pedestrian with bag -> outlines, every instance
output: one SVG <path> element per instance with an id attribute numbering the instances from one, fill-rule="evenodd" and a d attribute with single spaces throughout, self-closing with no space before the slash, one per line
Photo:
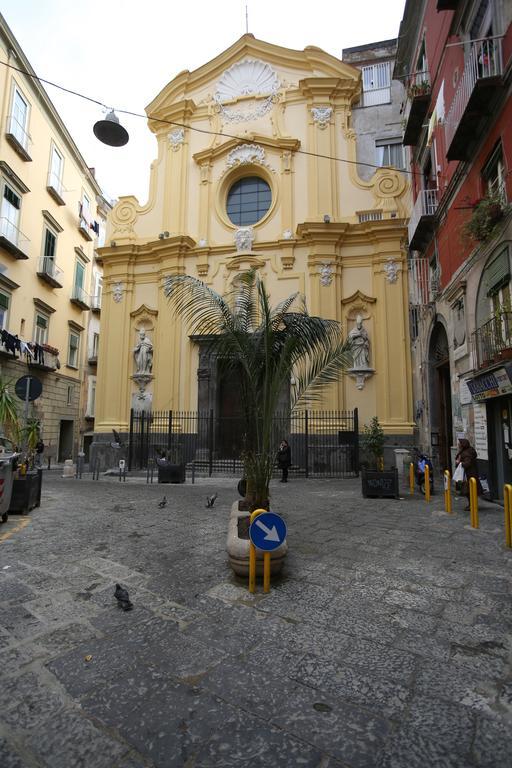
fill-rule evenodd
<path id="1" fill-rule="evenodd" d="M 285 483 L 288 481 L 288 471 L 291 464 L 291 450 L 289 445 L 287 441 L 283 440 L 280 445 L 277 457 L 278 468 L 282 470 L 282 477 L 280 482 Z"/>
<path id="2" fill-rule="evenodd" d="M 461 495 L 466 496 L 469 501 L 463 511 L 470 511 L 469 496 L 469 480 L 474 477 L 477 482 L 477 491 L 480 496 L 482 492 L 482 487 L 479 478 L 477 460 L 477 451 L 472 447 L 467 439 L 459 439 L 458 444 L 458 452 L 455 458 L 457 468 L 454 474 L 454 479 L 461 465 L 464 472 L 464 478 L 462 482 L 462 486 Z"/>

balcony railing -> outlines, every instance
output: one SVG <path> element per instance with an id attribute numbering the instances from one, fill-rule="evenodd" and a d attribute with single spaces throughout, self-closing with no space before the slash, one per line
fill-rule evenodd
<path id="1" fill-rule="evenodd" d="M 91 302 L 89 294 L 85 290 L 79 286 L 75 285 L 72 290 L 72 293 L 70 298 L 71 302 L 75 304 L 84 310 L 90 309 Z"/>
<path id="2" fill-rule="evenodd" d="M 27 255 L 29 240 L 7 217 L 0 217 L 0 247 L 7 251 L 17 259 L 28 259 L 28 253 Z"/>
<path id="3" fill-rule="evenodd" d="M 64 194 L 65 190 L 59 177 L 54 172 L 49 172 L 47 182 L 47 190 L 57 203 L 59 205 L 65 205 Z"/>
<path id="4" fill-rule="evenodd" d="M 90 307 L 92 311 L 99 312 L 101 309 L 101 294 L 97 295 L 92 295 L 91 298 L 91 302 Z"/>
<path id="5" fill-rule="evenodd" d="M 512 359 L 512 312 L 508 311 L 501 311 L 485 323 L 472 334 L 473 346 L 477 368 L 484 368 L 507 359 Z"/>
<path id="6" fill-rule="evenodd" d="M 409 80 L 407 87 L 407 98 L 404 117 L 404 131 L 402 143 L 406 146 L 414 146 L 417 142 L 422 129 L 429 108 L 431 93 L 430 74 L 425 70 L 414 73 Z"/>
<path id="7" fill-rule="evenodd" d="M 477 139 L 480 133 L 478 116 L 489 114 L 492 110 L 490 97 L 495 87 L 501 87 L 501 77 L 503 73 L 502 38 L 492 37 L 470 42 L 470 49 L 466 59 L 464 70 L 446 118 L 445 133 L 448 160 L 464 160 L 470 157 L 472 147 L 470 139 Z"/>
<path id="8" fill-rule="evenodd" d="M 24 127 L 13 115 L 8 115 L 6 123 L 6 137 L 11 145 L 23 159 L 29 161 L 32 159 L 30 155 L 31 139 Z"/>
<path id="9" fill-rule="evenodd" d="M 58 268 L 53 257 L 44 256 L 39 258 L 37 273 L 39 277 L 47 282 L 54 287 L 61 288 L 63 284 L 62 282 L 63 270 Z"/>
<path id="10" fill-rule="evenodd" d="M 440 290 L 440 272 L 439 267 L 432 267 L 427 257 L 413 258 L 408 260 L 409 290 L 409 302 L 411 306 L 418 307 L 423 307 L 433 303 L 439 294 Z"/>
<path id="11" fill-rule="evenodd" d="M 37 351 L 34 345 L 32 345 L 34 353 L 32 359 L 27 361 L 31 367 L 34 367 L 50 371 L 56 370 L 61 366 L 58 359 L 59 351 L 56 349 L 47 345 L 42 345 Z"/>
<path id="12" fill-rule="evenodd" d="M 421 190 L 415 202 L 409 222 L 408 228 L 409 244 L 411 249 L 419 251 L 428 240 L 433 230 L 433 218 L 436 212 L 438 204 L 438 189 L 427 189 Z"/>

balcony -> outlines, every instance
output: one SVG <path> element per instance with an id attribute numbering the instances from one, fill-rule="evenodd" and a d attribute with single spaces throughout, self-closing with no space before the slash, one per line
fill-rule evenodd
<path id="1" fill-rule="evenodd" d="M 64 199 L 64 195 L 65 191 L 63 186 L 58 176 L 54 173 L 50 172 L 48 176 L 46 189 L 59 206 L 63 206 L 66 204 Z"/>
<path id="2" fill-rule="evenodd" d="M 416 146 L 427 115 L 431 98 L 431 92 L 430 77 L 428 71 L 416 72 L 409 82 L 407 90 L 407 98 L 404 119 L 404 132 L 402 142 L 404 146 Z"/>
<path id="3" fill-rule="evenodd" d="M 88 363 L 92 366 L 96 366 L 97 364 L 97 353 L 93 351 L 92 351 L 89 356 L 88 359 Z"/>
<path id="4" fill-rule="evenodd" d="M 31 368 L 35 368 L 47 371 L 54 371 L 61 367 L 58 358 L 59 350 L 43 343 L 38 349 L 33 345 L 34 354 L 31 361 L 27 360 L 28 363 Z"/>
<path id="5" fill-rule="evenodd" d="M 101 294 L 97 295 L 91 296 L 91 300 L 90 309 L 94 312 L 100 313 L 101 309 Z"/>
<path id="6" fill-rule="evenodd" d="M 501 38 L 487 38 L 471 42 L 463 73 L 446 118 L 445 133 L 448 160 L 468 160 L 482 135 L 482 131 L 488 119 L 493 113 L 496 97 L 503 88 L 503 67 Z"/>
<path id="7" fill-rule="evenodd" d="M 7 116 L 6 133 L 6 138 L 16 152 L 26 161 L 31 161 L 32 159 L 30 154 L 31 140 L 29 134 L 25 131 L 24 126 L 12 115 Z"/>
<path id="8" fill-rule="evenodd" d="M 409 245 L 412 250 L 423 250 L 426 245 L 428 245 L 433 233 L 435 216 L 438 204 L 438 189 L 427 189 L 421 190 L 415 202 L 410 218 L 408 228 Z"/>
<path id="9" fill-rule="evenodd" d="M 88 223 L 81 215 L 79 218 L 78 229 L 81 235 L 88 241 L 93 241 L 93 235 Z"/>
<path id="10" fill-rule="evenodd" d="M 75 285 L 72 290 L 70 301 L 83 310 L 89 310 L 91 303 L 90 296 L 85 292 L 83 288 Z"/>
<path id="11" fill-rule="evenodd" d="M 0 217 L 0 247 L 7 251 L 16 259 L 21 260 L 30 258 L 27 253 L 29 240 L 10 220 L 5 217 Z"/>
<path id="12" fill-rule="evenodd" d="M 475 363 L 475 367 L 480 369 L 489 367 L 507 360 L 512 360 L 512 312 L 508 311 L 498 311 L 496 315 L 486 322 L 472 334 L 472 338 Z"/>
<path id="13" fill-rule="evenodd" d="M 62 288 L 63 286 L 62 280 L 64 271 L 57 267 L 54 259 L 50 257 L 44 256 L 39 258 L 37 273 L 38 277 L 50 285 L 55 288 Z"/>

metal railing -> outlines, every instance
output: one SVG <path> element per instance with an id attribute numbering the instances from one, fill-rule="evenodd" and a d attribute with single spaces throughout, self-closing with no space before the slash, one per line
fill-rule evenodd
<path id="1" fill-rule="evenodd" d="M 469 52 L 466 58 L 464 70 L 446 118 L 445 130 L 446 148 L 450 146 L 475 86 L 478 81 L 486 78 L 498 76 L 503 74 L 502 44 L 502 37 L 491 37 L 473 41 L 469 44 Z"/>
<path id="2" fill-rule="evenodd" d="M 504 359 L 512 359 L 512 312 L 508 311 L 498 311 L 495 316 L 490 319 L 476 330 L 472 335 L 473 346 L 476 368 L 485 367 L 494 363 L 499 362 Z"/>
<path id="3" fill-rule="evenodd" d="M 91 309 L 96 310 L 100 310 L 101 308 L 101 294 L 95 294 L 97 295 L 92 295 L 90 298 L 90 305 Z"/>
<path id="4" fill-rule="evenodd" d="M 90 304 L 90 299 L 89 294 L 81 287 L 76 285 L 72 287 L 71 300 L 76 301 L 88 306 L 89 308 Z"/>
<path id="5" fill-rule="evenodd" d="M 24 251 L 30 241 L 19 229 L 15 224 L 5 217 L 0 217 L 0 236 L 2 236 L 19 249 Z"/>
<path id="6" fill-rule="evenodd" d="M 30 145 L 32 142 L 30 136 L 26 131 L 24 127 L 17 119 L 14 115 L 8 115 L 6 123 L 6 133 L 14 137 L 20 146 L 28 153 Z"/>
<path id="7" fill-rule="evenodd" d="M 410 218 L 408 226 L 408 234 L 409 240 L 411 242 L 418 226 L 420 219 L 425 216 L 433 216 L 437 210 L 438 202 L 438 189 L 425 189 L 420 191 L 414 205 Z"/>
<path id="8" fill-rule="evenodd" d="M 48 175 L 47 184 L 47 188 L 54 190 L 57 195 L 62 199 L 64 195 L 65 190 L 61 181 L 58 175 L 50 171 Z"/>
<path id="9" fill-rule="evenodd" d="M 421 257 L 408 260 L 409 292 L 409 301 L 411 306 L 417 307 L 425 306 L 433 301 L 432 288 L 432 271 L 427 257 Z"/>
<path id="10" fill-rule="evenodd" d="M 429 71 L 425 70 L 413 73 L 407 83 L 407 93 L 404 114 L 404 125 L 407 125 L 413 102 L 415 97 L 427 95 L 431 93 L 431 83 Z"/>
<path id="11" fill-rule="evenodd" d="M 38 267 L 38 274 L 46 275 L 54 280 L 59 283 L 62 283 L 63 269 L 58 268 L 53 257 L 45 256 L 39 258 Z"/>
<path id="12" fill-rule="evenodd" d="M 357 214 L 360 223 L 371 221 L 378 221 L 382 220 L 383 216 L 382 211 L 364 211 Z"/>
<path id="13" fill-rule="evenodd" d="M 157 411 L 147 412 L 131 410 L 128 457 L 128 469 L 146 469 L 164 451 L 168 451 L 172 463 L 194 464 L 195 472 L 206 474 L 230 474 L 240 477 L 242 473 L 241 455 L 244 445 L 245 423 L 243 417 L 235 416 L 230 417 L 217 415 L 212 411 L 199 412 Z M 290 473 L 307 477 L 335 477 L 356 476 L 359 471 L 359 437 L 358 412 L 354 411 L 302 411 L 294 413 L 279 413 L 274 416 L 272 428 L 273 444 L 276 454 L 281 439 L 286 438 L 291 446 L 292 462 Z"/>

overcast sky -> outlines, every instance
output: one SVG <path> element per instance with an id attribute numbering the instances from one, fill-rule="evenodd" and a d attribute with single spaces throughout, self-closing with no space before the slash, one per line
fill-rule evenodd
<path id="1" fill-rule="evenodd" d="M 184 0 L 177 2 L 158 0 L 89 0 L 82 2 L 67 0 L 0 0 L 0 9 L 36 73 L 40 76 L 117 108 L 140 112 L 179 71 L 198 68 L 231 45 L 245 32 L 245 0 Z M 344 48 L 397 37 L 405 0 L 267 0 L 248 0 L 249 30 L 259 39 L 294 49 L 315 45 L 340 58 Z M 92 124 L 103 117 L 101 108 L 47 85 L 48 92 L 89 166 L 96 168 L 98 180 L 109 197 L 135 194 L 142 204 L 147 199 L 150 164 L 156 154 L 156 144 L 143 119 L 121 116 L 121 121 L 130 133 L 130 142 L 123 148 L 109 148 L 97 141 L 92 132 Z"/>

